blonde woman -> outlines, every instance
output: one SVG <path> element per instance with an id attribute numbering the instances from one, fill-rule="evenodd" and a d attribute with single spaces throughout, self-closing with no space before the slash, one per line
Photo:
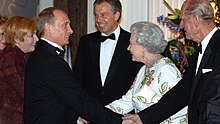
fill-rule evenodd
<path id="1" fill-rule="evenodd" d="M 4 28 L 5 42 L 6 47 L 5 48 L 0 55 L 0 100 L 1 98 L 0 105 L 0 124 L 23 124 L 23 108 L 24 88 L 24 77 L 25 67 L 27 59 L 27 53 L 34 51 L 37 40 L 38 42 L 38 38 L 36 35 L 36 24 L 35 20 L 24 17 L 18 16 L 14 16 L 9 19 L 5 24 Z"/>

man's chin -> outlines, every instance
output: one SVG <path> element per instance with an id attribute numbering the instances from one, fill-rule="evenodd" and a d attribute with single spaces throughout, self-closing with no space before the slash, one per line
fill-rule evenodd
<path id="1" fill-rule="evenodd" d="M 99 31 L 103 33 L 106 33 L 106 28 L 104 27 L 100 28 L 98 28 Z"/>
<path id="2" fill-rule="evenodd" d="M 66 42 L 65 40 L 65 45 L 68 45 L 69 44 L 69 40 L 67 40 Z"/>

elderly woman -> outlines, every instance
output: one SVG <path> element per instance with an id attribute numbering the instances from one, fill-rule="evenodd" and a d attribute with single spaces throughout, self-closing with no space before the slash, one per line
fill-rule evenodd
<path id="1" fill-rule="evenodd" d="M 32 52 L 35 48 L 36 43 L 38 39 L 36 35 L 36 24 L 35 20 L 23 17 L 17 16 L 13 16 L 15 17 L 12 17 L 6 22 L 4 26 L 5 38 L 6 48 L 0 54 L 0 100 L 0 124 L 23 124 L 23 109 L 24 87 L 24 77 L 25 67 L 27 59 L 27 53 Z"/>
<path id="2" fill-rule="evenodd" d="M 8 19 L 7 16 L 1 16 L 0 14 L 0 54 L 5 47 L 5 40 L 3 28 L 4 25 Z"/>
<path id="3" fill-rule="evenodd" d="M 130 44 L 128 47 L 128 49 L 132 55 L 132 60 L 135 61 L 145 63 L 139 71 L 133 84 L 130 89 L 121 99 L 113 101 L 113 102 L 106 106 L 115 112 L 122 114 L 125 114 L 129 112 L 134 109 L 136 113 L 137 113 L 159 101 L 162 96 L 178 83 L 181 78 L 181 74 L 173 62 L 168 58 L 161 55 L 161 54 L 165 49 L 168 43 L 164 39 L 164 34 L 162 30 L 156 25 L 150 22 L 141 21 L 136 23 L 131 26 L 131 33 Z M 187 123 L 187 108 L 184 108 L 177 113 L 161 123 L 167 123 L 180 124 Z"/>

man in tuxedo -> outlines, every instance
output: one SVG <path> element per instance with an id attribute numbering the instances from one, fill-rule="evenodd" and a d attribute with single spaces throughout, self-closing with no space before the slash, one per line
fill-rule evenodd
<path id="1" fill-rule="evenodd" d="M 129 44 L 130 34 L 119 26 L 119 22 L 121 17 L 121 4 L 119 0 L 95 0 L 94 5 L 94 13 L 95 23 L 98 31 L 93 33 L 82 36 L 80 40 L 75 62 L 73 69 L 74 74 L 78 82 L 87 90 L 90 95 L 94 97 L 103 104 L 103 106 L 119 98 L 126 93 L 132 84 L 137 73 L 141 66 L 141 63 L 133 62 L 131 55 L 127 49 Z"/>
<path id="2" fill-rule="evenodd" d="M 199 120 L 199 124 L 219 124 L 220 122 L 220 84 L 220 67 L 218 67 L 218 68 L 211 72 L 204 74 L 202 84 L 200 85 L 200 89 L 198 101 L 196 104 L 198 105 Z"/>
<path id="3" fill-rule="evenodd" d="M 64 11 L 51 7 L 45 9 L 38 15 L 37 22 L 37 28 L 39 35 L 41 38 L 37 45 L 36 49 L 30 56 L 27 63 L 25 75 L 25 105 L 24 109 L 25 117 L 25 124 L 73 124 L 77 119 L 77 114 L 78 114 L 87 119 L 95 122 L 99 124 L 118 124 L 122 122 L 121 116 L 118 115 L 105 108 L 94 99 L 89 96 L 84 90 L 80 88 L 78 84 L 74 78 L 71 70 L 67 63 L 58 55 L 62 55 L 63 51 L 62 46 L 69 44 L 69 37 L 73 32 L 70 26 L 70 21 L 68 17 Z"/>
<path id="4" fill-rule="evenodd" d="M 180 15 L 181 20 L 180 27 L 184 29 L 187 39 L 190 39 L 198 43 L 201 50 L 198 50 L 194 58 L 189 62 L 189 66 L 186 70 L 183 75 L 183 79 L 179 81 L 177 85 L 161 98 L 161 100 L 157 103 L 139 113 L 134 115 L 130 114 L 126 115 L 123 119 L 130 119 L 134 121 L 133 123 L 140 124 L 144 123 L 149 124 L 156 124 L 161 122 L 187 105 L 188 105 L 188 120 L 189 124 L 199 124 L 199 110 L 197 102 L 200 95 L 200 87 L 201 83 L 204 79 L 203 75 L 208 71 L 212 71 L 216 69 L 220 64 L 220 30 L 216 26 L 214 20 L 214 13 L 212 8 L 208 0 L 186 0 L 183 4 L 181 10 L 181 17 Z M 206 83 L 212 83 L 211 81 Z"/>

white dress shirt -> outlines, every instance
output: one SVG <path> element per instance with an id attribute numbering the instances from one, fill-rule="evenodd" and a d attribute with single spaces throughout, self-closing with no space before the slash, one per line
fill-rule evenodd
<path id="1" fill-rule="evenodd" d="M 102 86 L 104 86 L 104 84 L 106 77 L 108 73 L 109 67 L 114 53 L 115 49 L 118 39 L 120 32 L 120 27 L 118 26 L 116 30 L 113 32 L 111 32 L 115 34 L 115 40 L 109 39 L 108 39 L 105 41 L 101 43 L 100 50 L 100 72 L 101 76 Z M 107 35 L 103 33 L 101 35 L 105 36 Z"/>

